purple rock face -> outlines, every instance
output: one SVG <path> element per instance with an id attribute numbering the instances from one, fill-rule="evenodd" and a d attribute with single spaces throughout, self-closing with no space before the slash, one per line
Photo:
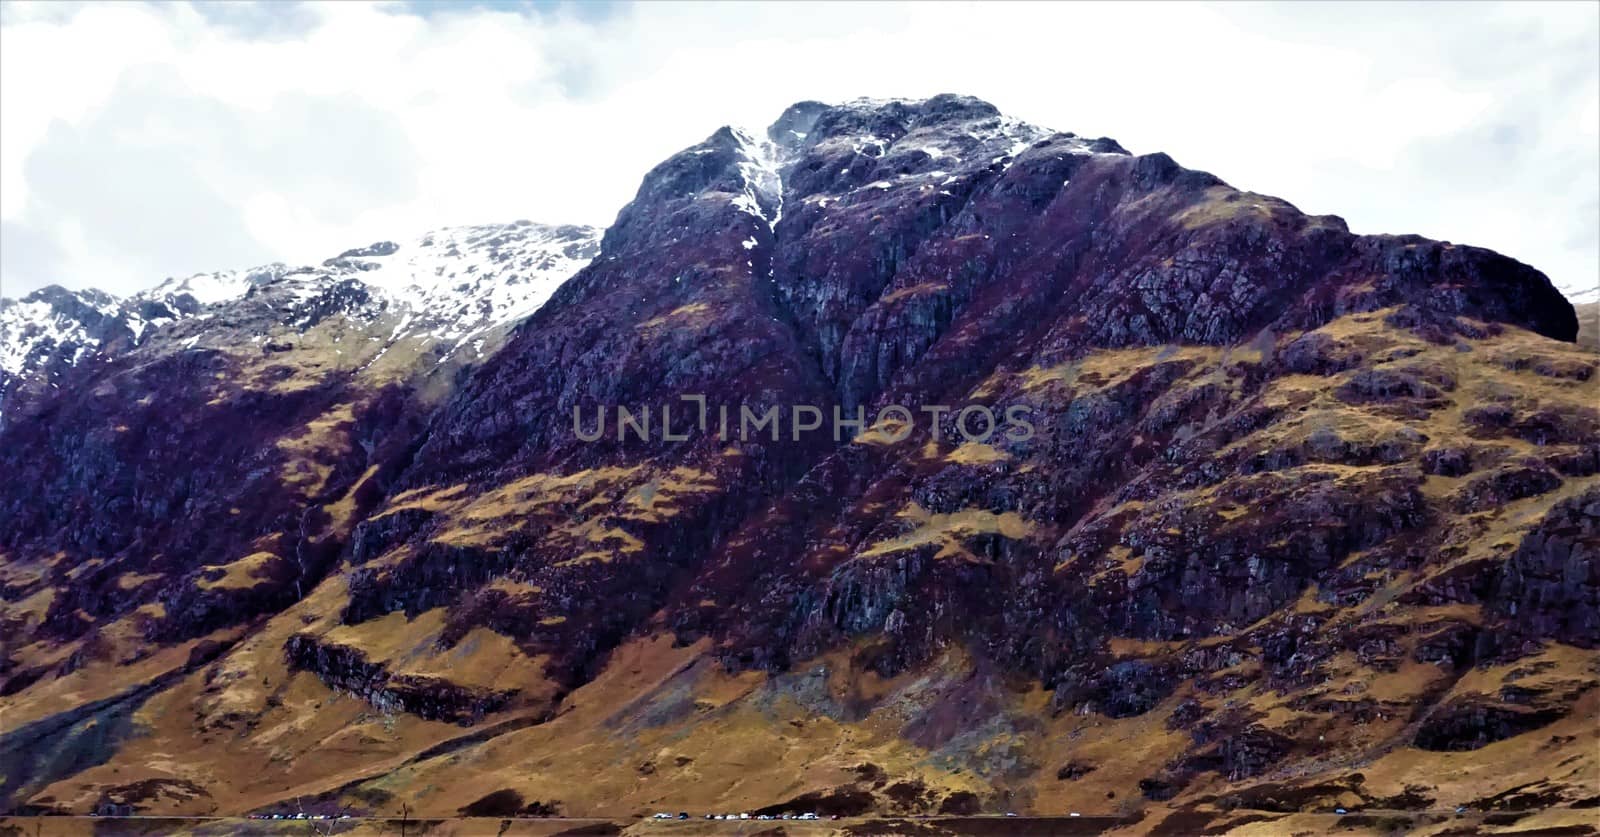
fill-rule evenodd
<path id="1" fill-rule="evenodd" d="M 1244 782 L 1318 749 L 1312 729 L 1270 729 L 1223 697 L 1254 682 L 1287 692 L 1327 681 L 1335 660 L 1390 674 L 1411 661 L 1451 671 L 1528 656 L 1546 641 L 1593 649 L 1599 641 L 1594 486 L 1596 410 L 1576 394 L 1596 365 L 1573 349 L 1574 310 L 1536 270 L 1489 251 L 1418 238 L 1352 235 L 1338 217 L 1312 216 L 1156 155 L 1017 123 L 977 99 L 944 95 L 929 100 L 792 105 L 761 137 L 725 128 L 653 168 L 602 240 L 599 253 L 478 365 L 443 384 L 329 373 L 293 384 L 223 399 L 199 383 L 260 374 L 223 349 L 79 369 L 57 397 L 3 429 L 0 551 L 45 569 L 0 588 L 8 603 L 54 589 L 43 617 L 14 624 L 29 641 L 73 642 L 136 612 L 152 646 L 253 624 L 335 583 L 336 629 L 356 634 L 393 615 L 441 614 L 433 648 L 451 650 L 488 631 L 544 664 L 560 695 L 592 681 L 629 637 L 705 638 L 725 670 L 778 672 L 846 647 L 861 670 L 894 678 L 959 647 L 1006 676 L 1051 690 L 1050 709 L 1132 719 L 1182 700 L 1172 726 L 1192 731 L 1192 746 L 1140 784 L 1147 799 L 1170 800 L 1203 774 Z M 280 642 L 287 664 L 387 711 L 471 725 L 518 703 L 519 688 L 487 689 L 407 672 L 317 625 Z M 1563 718 L 1534 695 L 1531 708 L 1457 697 L 1411 735 L 1426 750 L 1472 749 Z M 850 413 L 903 404 L 919 418 L 904 440 L 790 434 L 792 405 Z M 966 441 L 956 411 L 966 405 L 1026 407 L 1037 433 Z M 720 406 L 783 416 L 779 436 L 719 437 Z M 50 678 L 9 639 L 1 672 L 9 695 Z M 1401 710 L 1305 693 L 1304 711 L 1366 719 Z M 342 322 L 372 304 L 355 282 L 310 324 Z M 974 714 L 926 721 L 917 734 L 942 746 Z M 390 258 L 405 248 L 383 241 L 329 262 Z M 647 415 L 648 433 L 621 433 L 620 410 Z M 1416 624 L 1392 622 L 1396 608 L 1432 609 Z M 1515 504 L 1524 524 L 1499 529 L 1499 510 Z M 1095 766 L 1075 763 L 1062 777 L 1090 782 Z M 240 556 L 263 553 L 239 584 Z"/>

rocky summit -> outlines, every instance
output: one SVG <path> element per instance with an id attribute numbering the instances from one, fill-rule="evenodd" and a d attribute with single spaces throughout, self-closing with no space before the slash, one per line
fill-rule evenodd
<path id="1" fill-rule="evenodd" d="M 1103 813 L 1140 828 L 1194 834 L 1222 812 L 1456 808 L 1541 817 L 1600 805 L 1600 356 L 1578 344 L 1575 310 L 1536 269 L 1483 249 L 1409 236 L 1366 235 L 1157 155 L 1014 121 L 979 99 L 794 104 L 763 133 L 724 128 L 654 167 L 599 241 L 581 228 L 485 227 L 351 250 L 317 267 L 228 274 L 238 290 L 210 300 L 169 285 L 131 304 L 51 289 L 0 309 L 11 388 L 0 438 L 1 799 L 15 811 L 234 815 L 295 809 L 422 816 L 550 814 L 624 816 L 662 810 L 843 814 Z M 776 422 L 733 432 L 746 413 Z"/>

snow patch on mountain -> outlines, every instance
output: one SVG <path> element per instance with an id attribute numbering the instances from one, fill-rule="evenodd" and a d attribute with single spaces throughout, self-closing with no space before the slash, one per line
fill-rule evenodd
<path id="1" fill-rule="evenodd" d="M 734 203 L 745 211 L 766 221 L 770 230 L 782 217 L 784 185 L 780 169 L 787 160 L 786 150 L 771 140 L 759 139 L 744 130 L 734 129 L 733 134 L 739 143 L 742 158 L 738 164 L 738 169 L 745 186 L 744 192 L 733 199 Z"/>

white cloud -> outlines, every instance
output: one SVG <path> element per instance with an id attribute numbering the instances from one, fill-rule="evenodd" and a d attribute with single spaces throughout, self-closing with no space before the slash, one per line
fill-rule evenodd
<path id="1" fill-rule="evenodd" d="M 1311 212 L 1341 214 L 1359 232 L 1411 232 L 1491 247 L 1538 266 L 1569 289 L 1595 285 L 1600 274 L 1600 150 L 1596 141 L 1600 96 L 1600 8 L 1591 4 L 1422 6 L 1352 5 L 1071 5 L 641 4 L 598 15 L 560 7 L 518 14 L 479 7 L 419 15 L 400 7 L 336 3 L 299 7 L 7 3 L 0 15 L 0 277 L 8 296 L 50 282 L 131 292 L 169 275 L 270 261 L 310 262 L 355 245 L 448 224 L 525 218 L 607 224 L 651 165 L 727 123 L 763 126 L 794 100 L 971 93 L 1022 119 L 1084 135 L 1111 135 L 1136 152 L 1160 150 L 1239 186 L 1278 194 Z"/>

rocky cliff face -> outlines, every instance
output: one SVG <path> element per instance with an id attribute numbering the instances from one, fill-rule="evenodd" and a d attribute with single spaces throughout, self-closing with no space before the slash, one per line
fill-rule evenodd
<path id="1" fill-rule="evenodd" d="M 13 799 L 76 809 L 126 785 L 129 773 L 203 788 L 155 810 L 244 810 L 300 794 L 376 810 L 402 801 L 452 814 L 494 788 L 578 810 L 803 805 L 891 811 L 1312 805 L 1499 804 L 1512 791 L 1573 804 L 1595 780 L 1598 429 L 1595 356 L 1575 347 L 1574 310 L 1536 270 L 1488 251 L 1413 237 L 1366 236 L 1152 154 L 1015 122 L 974 98 L 793 105 L 763 136 L 725 128 L 653 169 L 584 267 L 478 365 L 437 386 L 412 370 L 376 376 L 377 355 L 325 356 L 387 285 L 359 280 L 401 256 L 383 245 L 331 259 L 297 340 L 271 336 L 248 356 L 181 323 L 163 337 L 201 349 L 74 375 L 70 391 L 6 430 L 7 463 L 38 489 L 6 489 L 6 694 L 25 724 L 8 746 L 89 722 L 48 702 L 67 691 L 146 723 L 147 736 L 105 739 L 7 784 Z M 157 693 L 81 688 L 154 672 L 168 678 Z M 1028 416 L 1032 434 L 986 429 L 981 409 Z M 174 748 L 195 754 L 192 768 L 137 768 Z M 436 314 L 459 348 L 464 308 Z M 1476 766 L 1519 757 L 1526 766 L 1486 778 Z M 271 282 L 246 298 L 276 312 Z M 746 425 L 776 407 L 779 427 Z M 162 380 L 209 381 L 175 393 Z"/>

